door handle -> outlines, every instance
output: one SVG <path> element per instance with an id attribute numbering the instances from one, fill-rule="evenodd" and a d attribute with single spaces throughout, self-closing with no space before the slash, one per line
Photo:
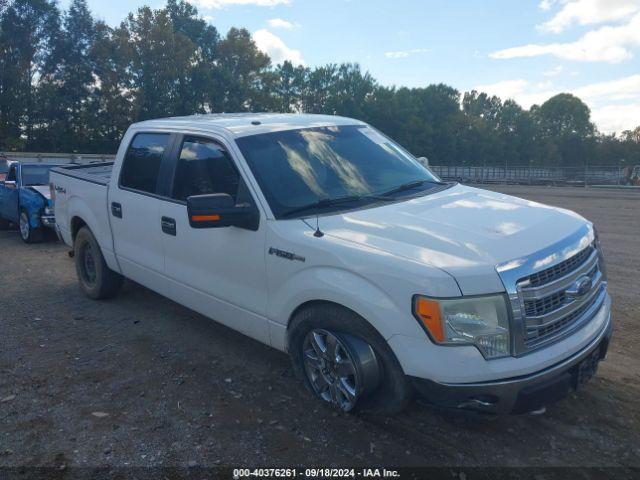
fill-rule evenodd
<path id="1" fill-rule="evenodd" d="M 178 235 L 177 234 L 176 223 L 175 219 L 162 216 L 161 221 L 162 231 L 166 234 L 174 236 Z"/>
<path id="2" fill-rule="evenodd" d="M 118 218 L 122 218 L 123 215 L 122 210 L 122 206 L 121 204 L 116 202 L 112 202 L 111 205 L 111 211 L 113 216 Z"/>

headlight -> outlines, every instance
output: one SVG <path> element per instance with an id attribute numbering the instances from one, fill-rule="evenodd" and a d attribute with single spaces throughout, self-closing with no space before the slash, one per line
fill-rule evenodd
<path id="1" fill-rule="evenodd" d="M 54 214 L 54 209 L 48 206 L 44 208 L 44 215 L 45 215 L 49 216 Z"/>
<path id="2" fill-rule="evenodd" d="M 509 316 L 503 294 L 490 296 L 442 300 L 436 300 L 420 296 L 414 297 L 414 314 L 435 342 L 444 345 L 475 345 L 486 359 L 491 359 L 510 356 Z"/>

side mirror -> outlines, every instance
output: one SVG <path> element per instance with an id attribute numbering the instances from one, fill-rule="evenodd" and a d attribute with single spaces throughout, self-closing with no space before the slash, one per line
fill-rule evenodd
<path id="1" fill-rule="evenodd" d="M 15 189 L 16 187 L 16 182 L 14 181 L 5 180 L 4 182 L 4 186 L 7 188 L 11 189 Z"/>
<path id="2" fill-rule="evenodd" d="M 259 226 L 259 215 L 255 207 L 246 205 L 241 205 L 237 206 L 231 196 L 227 194 L 210 194 L 204 195 L 191 196 L 187 200 L 187 208 L 190 226 L 197 229 L 212 228 L 221 228 L 233 226 L 250 230 L 257 231 Z"/>
<path id="3" fill-rule="evenodd" d="M 429 162 L 428 158 L 424 157 L 420 157 L 416 159 L 419 161 L 417 162 L 419 162 L 426 167 L 429 167 Z"/>

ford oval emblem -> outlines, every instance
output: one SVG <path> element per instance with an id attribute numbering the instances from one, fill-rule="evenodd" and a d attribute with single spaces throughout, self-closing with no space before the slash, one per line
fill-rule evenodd
<path id="1" fill-rule="evenodd" d="M 580 277 L 567 289 L 565 293 L 569 296 L 575 298 L 582 297 L 591 291 L 593 285 L 592 280 L 589 276 L 585 275 Z"/>

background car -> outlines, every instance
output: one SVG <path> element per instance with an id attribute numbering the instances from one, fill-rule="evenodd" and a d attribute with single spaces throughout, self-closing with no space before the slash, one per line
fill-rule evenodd
<path id="1" fill-rule="evenodd" d="M 53 205 L 49 188 L 49 171 L 57 165 L 51 164 L 27 163 L 9 162 L 8 171 L 4 179 L 0 181 L 0 229 L 7 229 L 11 223 L 18 225 L 21 238 L 25 243 L 32 243 L 42 240 L 46 228 L 55 228 L 55 219 L 53 211 Z"/>

